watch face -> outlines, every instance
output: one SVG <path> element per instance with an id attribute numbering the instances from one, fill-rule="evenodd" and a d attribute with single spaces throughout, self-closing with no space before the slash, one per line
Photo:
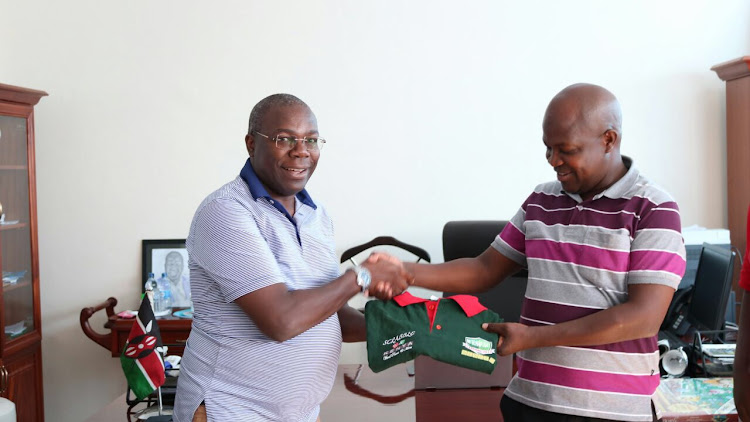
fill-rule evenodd
<path id="1" fill-rule="evenodd" d="M 371 281 L 371 276 L 370 271 L 363 267 L 360 272 L 359 275 L 361 277 L 364 284 L 369 284 Z"/>

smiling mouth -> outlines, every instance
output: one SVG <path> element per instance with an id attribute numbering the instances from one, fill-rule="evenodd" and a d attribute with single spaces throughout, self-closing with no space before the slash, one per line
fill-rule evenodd
<path id="1" fill-rule="evenodd" d="M 284 170 L 292 174 L 299 175 L 303 174 L 307 169 L 305 168 L 296 168 L 286 167 L 282 167 Z"/>
<path id="2" fill-rule="evenodd" d="M 563 181 L 561 180 L 565 179 L 569 178 L 572 174 L 572 172 L 557 172 L 557 176 L 558 180 Z"/>

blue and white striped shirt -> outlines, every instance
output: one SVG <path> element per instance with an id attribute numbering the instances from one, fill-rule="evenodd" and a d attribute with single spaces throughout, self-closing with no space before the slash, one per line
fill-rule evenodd
<path id="1" fill-rule="evenodd" d="M 205 401 L 209 421 L 315 421 L 319 412 L 319 406 L 331 390 L 336 372 L 342 341 L 340 327 L 336 314 L 294 338 L 283 342 L 274 341 L 263 334 L 254 322 L 234 301 L 244 295 L 276 283 L 283 283 L 291 290 L 316 288 L 340 276 L 335 249 L 332 223 L 324 208 L 316 205 L 304 190 L 297 195 L 295 215 L 291 216 L 270 197 L 257 178 L 248 160 L 240 175 L 207 197 L 196 210 L 187 241 L 194 316 L 191 333 L 182 360 L 174 412 L 174 421 L 190 422 L 199 404 Z"/>

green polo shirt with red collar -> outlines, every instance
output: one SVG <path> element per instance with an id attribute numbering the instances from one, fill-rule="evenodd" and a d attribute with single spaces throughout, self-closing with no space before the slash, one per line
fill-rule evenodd
<path id="1" fill-rule="evenodd" d="M 503 322 L 499 315 L 483 306 L 474 295 L 459 295 L 433 300 L 414 297 L 408 293 L 404 293 L 388 301 L 369 301 L 364 309 L 367 328 L 367 346 L 369 367 L 376 373 L 400 363 L 412 360 L 419 355 L 426 355 L 443 362 L 491 374 L 496 364 L 496 347 L 499 335 L 485 331 L 480 327 L 484 323 Z"/>

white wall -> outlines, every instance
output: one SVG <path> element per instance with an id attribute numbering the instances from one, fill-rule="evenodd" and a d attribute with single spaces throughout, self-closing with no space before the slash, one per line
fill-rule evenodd
<path id="1" fill-rule="evenodd" d="M 623 149 L 647 175 L 671 191 L 681 205 L 684 223 L 726 228 L 724 85 L 709 69 L 714 64 L 750 53 L 750 3 L 743 0 L 711 1 L 477 1 L 349 2 L 341 1 L 291 2 L 231 1 L 204 3 L 180 1 L 0 1 L 0 82 L 49 91 L 37 108 L 37 164 L 46 420 L 81 421 L 126 388 L 118 360 L 83 336 L 77 320 L 80 310 L 115 295 L 122 310 L 138 304 L 141 238 L 185 238 L 194 209 L 205 195 L 237 174 L 246 157 L 243 141 L 249 109 L 261 98 L 275 92 L 293 92 L 311 105 L 329 142 L 309 187 L 315 199 L 326 204 L 336 223 L 339 251 L 384 233 L 426 248 L 438 262 L 442 259 L 440 235 L 444 222 L 456 219 L 509 219 L 534 185 L 554 177 L 543 157 L 540 120 L 549 99 L 564 86 L 579 81 L 598 83 L 612 90 L 621 100 L 625 114 Z M 346 360 L 362 358 L 350 348 Z"/>

